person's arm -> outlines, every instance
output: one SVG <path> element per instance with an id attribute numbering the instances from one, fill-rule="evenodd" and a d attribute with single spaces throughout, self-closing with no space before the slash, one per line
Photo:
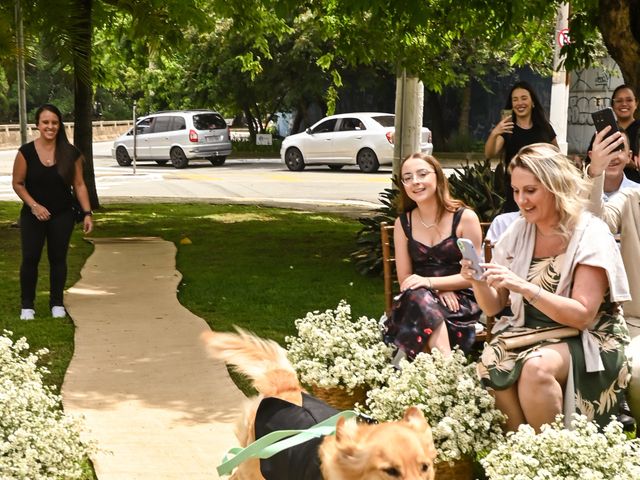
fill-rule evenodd
<path id="1" fill-rule="evenodd" d="M 513 123 L 511 117 L 505 117 L 493 128 L 488 137 L 484 149 L 485 157 L 489 159 L 498 157 L 501 153 L 504 147 L 504 139 L 502 135 L 504 133 L 512 133 L 513 129 Z"/>
<path id="2" fill-rule="evenodd" d="M 83 176 L 83 168 L 84 156 L 79 156 L 75 163 L 74 186 L 74 191 L 80 205 L 85 214 L 83 222 L 83 232 L 86 234 L 90 233 L 93 229 L 93 222 L 90 201 L 87 188 Z"/>
<path id="3" fill-rule="evenodd" d="M 593 322 L 601 304 L 608 286 L 608 281 L 606 273 L 603 268 L 580 264 L 575 268 L 571 296 L 565 297 L 548 291 L 518 276 L 507 268 L 496 264 L 488 264 L 484 276 L 487 285 L 499 289 L 506 289 L 522 295 L 533 306 L 553 320 L 558 323 L 583 330 L 589 327 Z M 476 298 L 481 306 L 480 300 L 476 294 Z"/>
<path id="4" fill-rule="evenodd" d="M 12 186 L 14 191 L 23 202 L 30 207 L 33 215 L 39 220 L 44 221 L 50 219 L 50 213 L 46 207 L 40 204 L 31 196 L 26 187 L 27 164 L 25 158 L 21 152 L 18 152 L 14 161 L 12 176 Z"/>
<path id="5" fill-rule="evenodd" d="M 406 278 L 413 274 L 412 265 L 408 249 L 408 239 L 401 224 L 400 217 L 395 219 L 394 230 L 394 251 L 396 271 L 398 280 L 402 290 L 402 285 Z"/>

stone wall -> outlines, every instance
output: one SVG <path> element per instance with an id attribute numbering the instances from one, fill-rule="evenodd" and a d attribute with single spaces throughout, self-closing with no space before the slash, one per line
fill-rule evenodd
<path id="1" fill-rule="evenodd" d="M 93 121 L 93 141 L 107 141 L 112 140 L 128 130 L 132 125 L 132 121 Z M 7 124 L 5 125 L 0 125 L 0 149 L 17 148 L 20 144 L 20 127 L 16 124 Z M 27 136 L 29 142 L 40 135 L 36 128 L 35 124 L 27 124 Z M 70 122 L 65 125 L 68 139 L 73 142 L 74 124 Z"/>

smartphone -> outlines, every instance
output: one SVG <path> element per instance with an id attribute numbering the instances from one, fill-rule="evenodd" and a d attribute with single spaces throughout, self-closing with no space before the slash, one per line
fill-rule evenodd
<path id="1" fill-rule="evenodd" d="M 473 244 L 470 240 L 463 238 L 458 238 L 456 243 L 458 247 L 462 254 L 463 258 L 472 261 L 472 267 L 475 271 L 474 278 L 479 281 L 484 271 L 484 268 L 480 266 L 481 261 L 477 253 Z"/>
<path id="2" fill-rule="evenodd" d="M 512 109 L 505 109 L 501 110 L 501 119 L 508 118 L 506 117 L 511 118 L 512 116 Z"/>
<path id="3" fill-rule="evenodd" d="M 595 128 L 599 132 L 607 126 L 611 127 L 605 138 L 606 138 L 619 131 L 615 115 L 611 107 L 591 113 L 592 117 Z M 616 149 L 621 151 L 624 150 L 624 144 L 620 144 Z"/>

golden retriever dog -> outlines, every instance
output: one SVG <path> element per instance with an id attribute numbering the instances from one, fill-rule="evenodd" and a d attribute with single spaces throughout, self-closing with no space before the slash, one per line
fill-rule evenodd
<path id="1" fill-rule="evenodd" d="M 354 419 L 346 420 L 342 418 L 337 422 L 335 435 L 324 437 L 318 441 L 319 447 L 305 450 L 306 454 L 317 457 L 304 459 L 299 463 L 292 462 L 290 457 L 285 458 L 285 464 L 291 470 L 291 464 L 304 465 L 305 473 L 296 470 L 289 474 L 264 472 L 266 460 L 251 459 L 242 463 L 232 475 L 231 480 L 271 480 L 319 478 L 330 480 L 433 480 L 436 451 L 433 442 L 430 428 L 419 408 L 412 407 L 406 410 L 403 420 L 373 425 L 357 423 Z M 238 328 L 238 334 L 205 332 L 203 338 L 211 355 L 232 365 L 251 380 L 259 395 L 247 401 L 244 414 L 236 426 L 236 434 L 243 448 L 254 441 L 260 419 L 256 420 L 256 414 L 261 408 L 261 402 L 267 403 L 272 400 L 296 409 L 301 408 L 306 399 L 321 404 L 320 400 L 308 396 L 299 383 L 295 370 L 287 358 L 286 351 L 274 341 L 262 339 Z M 283 415 L 271 417 L 270 422 L 291 418 L 289 409 Z M 320 472 L 308 472 L 306 466 L 315 462 L 317 471 L 318 459 Z M 289 429 L 289 425 L 276 425 L 272 430 Z M 280 452 L 275 458 L 286 452 Z"/>

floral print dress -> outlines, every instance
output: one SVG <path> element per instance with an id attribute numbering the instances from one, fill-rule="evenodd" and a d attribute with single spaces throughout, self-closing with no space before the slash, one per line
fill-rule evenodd
<path id="1" fill-rule="evenodd" d="M 490 343 L 485 345 L 478 368 L 483 386 L 497 390 L 506 389 L 517 381 L 521 373 L 524 362 L 533 356 L 540 347 L 551 343 L 564 342 L 568 345 L 572 361 L 576 411 L 603 426 L 610 422 L 610 417 L 619 413 L 619 402 L 628 383 L 630 372 L 624 353 L 624 348 L 629 341 L 628 333 L 619 304 L 610 302 L 607 291 L 597 315 L 597 321 L 591 332 L 598 344 L 604 370 L 596 372 L 586 372 L 585 357 L 580 336 L 555 340 L 549 340 L 517 350 L 505 350 L 499 339 L 499 331 Z M 526 279 L 550 292 L 555 292 L 560 278 L 560 272 L 564 254 L 558 256 L 533 259 Z M 533 329 L 560 325 L 525 301 L 525 328 Z"/>
<path id="2" fill-rule="evenodd" d="M 406 354 L 408 359 L 412 359 L 423 350 L 434 329 L 445 321 L 449 334 L 451 348 L 458 346 L 467 354 L 475 342 L 475 325 L 481 315 L 481 311 L 475 300 L 471 289 L 463 289 L 456 292 L 460 308 L 458 312 L 453 312 L 441 303 L 435 291 L 427 288 L 419 288 L 414 290 L 407 290 L 395 298 L 391 316 L 386 323 L 385 342 L 394 344 Z M 460 208 L 454 214 L 451 232 L 449 236 L 433 246 L 426 245 L 414 239 L 412 233 L 410 211 L 400 217 L 401 224 L 408 241 L 408 247 L 413 272 L 418 275 L 428 277 L 448 276 L 460 273 L 462 256 L 456 242 L 457 238 L 456 233 L 464 208 Z"/>

